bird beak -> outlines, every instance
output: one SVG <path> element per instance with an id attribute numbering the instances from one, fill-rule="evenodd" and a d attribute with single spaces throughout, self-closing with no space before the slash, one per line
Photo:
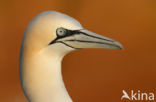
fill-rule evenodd
<path id="1" fill-rule="evenodd" d="M 71 36 L 67 37 L 63 39 L 61 39 L 61 42 L 73 48 L 79 49 L 84 48 L 98 48 L 113 49 L 121 49 L 123 48 L 121 44 L 118 42 L 109 38 L 105 37 L 101 35 L 99 35 L 90 31 L 83 29 L 81 30 L 80 30 L 77 32 L 78 33 Z"/>

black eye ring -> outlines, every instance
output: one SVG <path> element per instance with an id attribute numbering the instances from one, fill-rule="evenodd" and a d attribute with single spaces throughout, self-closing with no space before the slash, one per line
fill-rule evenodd
<path id="1" fill-rule="evenodd" d="M 57 36 L 65 36 L 67 34 L 67 30 L 61 27 L 62 28 L 57 28 L 56 31 Z"/>

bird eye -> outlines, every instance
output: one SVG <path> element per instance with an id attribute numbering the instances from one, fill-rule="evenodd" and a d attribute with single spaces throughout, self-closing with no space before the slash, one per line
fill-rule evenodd
<path id="1" fill-rule="evenodd" d="M 65 31 L 67 30 L 63 28 L 59 28 L 56 30 L 56 34 L 59 36 L 65 36 L 67 31 Z"/>

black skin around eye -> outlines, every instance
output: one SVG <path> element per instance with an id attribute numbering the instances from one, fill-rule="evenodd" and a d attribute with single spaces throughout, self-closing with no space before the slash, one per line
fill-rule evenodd
<path id="1" fill-rule="evenodd" d="M 60 36 L 57 34 L 57 38 L 54 38 L 56 39 L 52 41 L 48 44 L 50 45 L 54 43 L 59 39 L 63 38 L 74 35 L 74 34 L 78 34 L 82 33 L 78 30 L 69 30 L 64 28 L 62 29 L 66 30 L 66 34 L 62 36 Z M 55 32 L 57 33 L 57 31 Z"/>
<path id="2" fill-rule="evenodd" d="M 65 36 L 67 32 L 66 29 L 62 28 L 58 28 L 56 31 L 56 33 L 58 37 L 61 36 Z"/>

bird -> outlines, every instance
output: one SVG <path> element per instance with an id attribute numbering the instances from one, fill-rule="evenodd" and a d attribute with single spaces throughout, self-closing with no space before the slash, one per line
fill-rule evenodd
<path id="1" fill-rule="evenodd" d="M 72 102 L 72 100 L 67 91 L 64 84 L 62 76 L 61 65 L 62 60 L 65 55 L 73 51 L 82 49 L 87 48 L 93 48 L 116 49 L 123 49 L 122 45 L 118 42 L 112 39 L 99 34 L 97 34 L 86 29 L 82 27 L 82 25 L 75 19 L 63 13 L 62 13 L 55 11 L 46 11 L 41 13 L 32 19 L 32 20 L 28 25 L 24 33 L 21 45 L 19 63 L 20 80 L 22 89 L 26 98 L 29 102 Z"/>

